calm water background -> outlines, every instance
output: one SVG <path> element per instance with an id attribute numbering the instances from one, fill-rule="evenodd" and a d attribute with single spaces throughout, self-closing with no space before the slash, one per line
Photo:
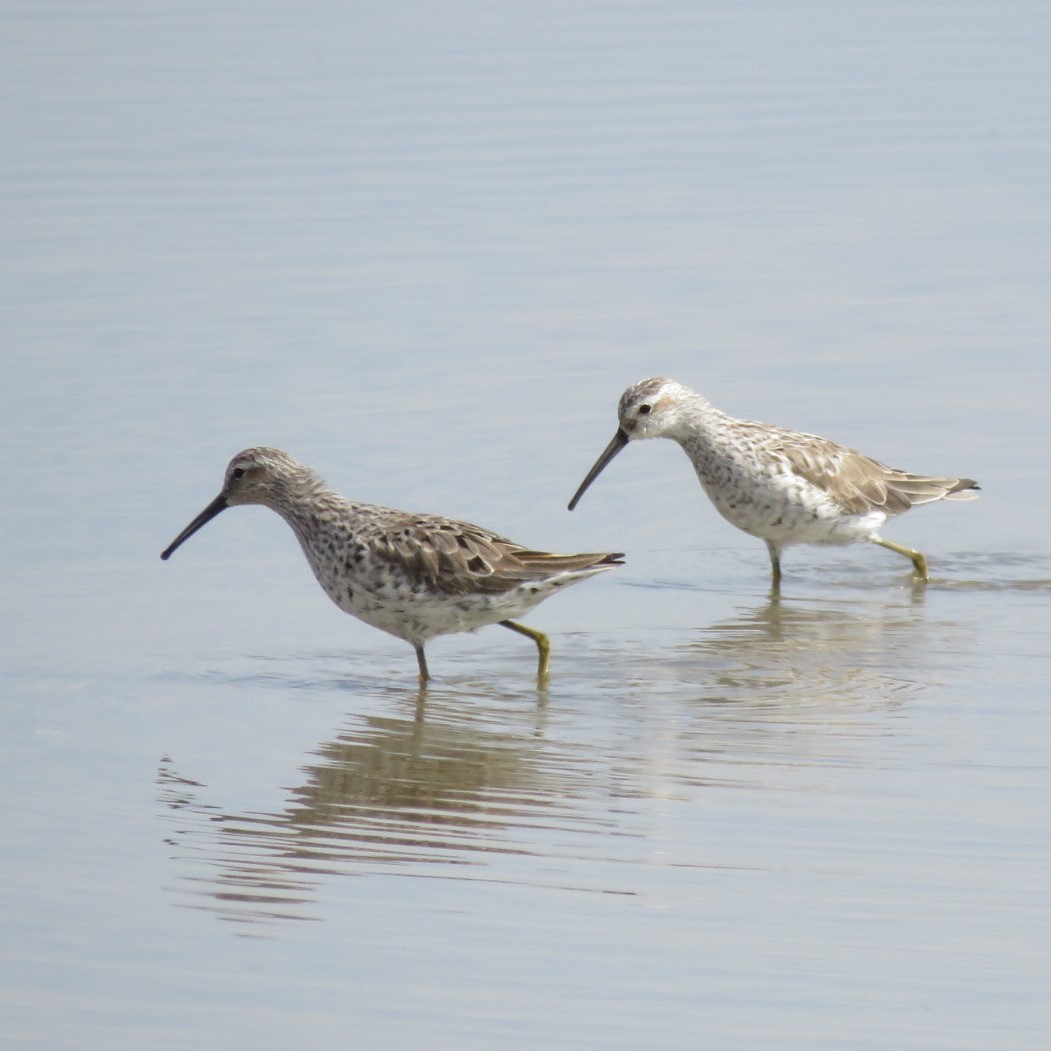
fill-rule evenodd
<path id="1" fill-rule="evenodd" d="M 3 637 L 0 1046 L 24 1049 L 375 1047 L 481 1048 L 1047 1048 L 1050 1025 L 1051 582 L 1048 335 L 1051 330 L 1051 11 L 1045 3 L 761 3 L 307 4 L 23 1 L 0 9 Z M 473 519 L 538 547 L 627 550 L 629 565 L 549 602 L 529 618 L 554 639 L 552 685 L 538 697 L 531 643 L 495 628 L 430 646 L 434 686 L 421 704 L 411 649 L 342 615 L 319 593 L 285 525 L 259 508 L 228 512 L 164 565 L 158 552 L 215 493 L 230 455 L 259 442 L 283 446 L 356 498 Z M 937 583 L 914 592 L 903 561 L 880 549 L 791 550 L 781 603 L 769 601 L 765 548 L 718 519 L 671 442 L 630 447 L 569 515 L 564 503 L 613 431 L 620 390 L 654 372 L 680 378 L 732 413 L 825 433 L 906 468 L 978 477 L 982 500 L 916 511 L 886 533 L 928 552 Z"/>

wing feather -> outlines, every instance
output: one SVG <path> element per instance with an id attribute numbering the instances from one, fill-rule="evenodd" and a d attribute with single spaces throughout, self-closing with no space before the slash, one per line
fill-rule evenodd
<path id="1" fill-rule="evenodd" d="M 408 515 L 392 529 L 388 528 L 370 544 L 375 555 L 396 566 L 400 572 L 415 584 L 449 595 L 462 595 L 480 593 L 497 594 L 509 591 L 527 582 L 543 580 L 563 572 L 599 571 L 619 564 L 620 554 L 600 553 L 561 555 L 531 550 L 478 526 L 437 517 Z"/>
<path id="2" fill-rule="evenodd" d="M 973 480 L 923 476 L 891 468 L 871 457 L 814 435 L 786 432 L 785 439 L 778 449 L 788 462 L 793 473 L 825 492 L 847 513 L 860 514 L 877 509 L 891 515 L 899 514 L 912 507 L 946 498 L 963 499 L 974 497 L 979 486 Z"/>

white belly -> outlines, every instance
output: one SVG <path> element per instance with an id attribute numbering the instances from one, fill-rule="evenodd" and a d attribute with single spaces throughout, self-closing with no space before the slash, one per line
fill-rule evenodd
<path id="1" fill-rule="evenodd" d="M 703 487 L 720 514 L 736 527 L 750 534 L 781 546 L 798 543 L 843 545 L 870 539 L 887 519 L 886 512 L 870 511 L 860 514 L 846 514 L 823 492 L 805 480 L 794 476 L 776 475 L 756 479 L 740 477 L 723 484 L 712 484 L 699 475 Z"/>

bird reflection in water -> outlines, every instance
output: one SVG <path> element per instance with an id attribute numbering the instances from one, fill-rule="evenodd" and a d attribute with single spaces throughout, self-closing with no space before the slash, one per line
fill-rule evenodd
<path id="1" fill-rule="evenodd" d="M 486 864 L 485 854 L 523 854 L 532 850 L 515 831 L 541 821 L 580 823 L 567 806 L 572 790 L 562 769 L 555 778 L 541 759 L 534 726 L 501 732 L 462 705 L 454 718 L 422 719 L 426 694 L 419 692 L 411 718 L 367 716 L 333 739 L 319 745 L 304 768 L 302 782 L 289 790 L 279 813 L 238 812 L 204 801 L 209 787 L 180 776 L 171 760 L 162 761 L 158 774 L 160 800 L 175 816 L 178 829 L 167 838 L 180 860 L 195 869 L 177 884 L 181 904 L 212 909 L 225 919 L 251 924 L 311 918 L 310 907 L 325 876 L 350 869 L 359 873 L 421 863 L 466 873 Z M 195 898 L 190 904 L 182 896 L 191 888 Z"/>

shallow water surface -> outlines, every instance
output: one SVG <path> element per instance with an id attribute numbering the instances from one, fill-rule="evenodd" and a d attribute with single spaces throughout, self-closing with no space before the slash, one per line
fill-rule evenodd
<path id="1" fill-rule="evenodd" d="M 2 1047 L 304 1048 L 348 1040 L 375 1048 L 1045 1048 L 1048 1034 L 1051 577 L 1046 439 L 1049 244 L 1047 14 L 1044 5 L 743 4 L 375 6 L 90 4 L 77 10 L 45 1 L 0 13 L 6 132 L 0 167 L 4 581 Z M 532 642 L 496 628 L 433 641 L 427 691 L 420 692 L 412 649 L 343 615 L 319 592 L 286 525 L 260 508 L 231 508 L 162 564 L 158 553 L 217 491 L 229 457 L 254 443 L 285 447 L 348 496 L 469 519 L 542 549 L 627 551 L 627 565 L 551 599 L 528 617 L 553 640 L 552 679 L 538 688 Z M 934 583 L 912 586 L 906 561 L 878 547 L 789 550 L 781 595 L 770 594 L 765 547 L 719 519 L 671 442 L 632 443 L 569 514 L 565 503 L 613 432 L 620 390 L 646 374 L 674 375 L 731 413 L 825 434 L 909 469 L 977 477 L 982 499 L 915 510 L 884 532 L 927 553 Z"/>

